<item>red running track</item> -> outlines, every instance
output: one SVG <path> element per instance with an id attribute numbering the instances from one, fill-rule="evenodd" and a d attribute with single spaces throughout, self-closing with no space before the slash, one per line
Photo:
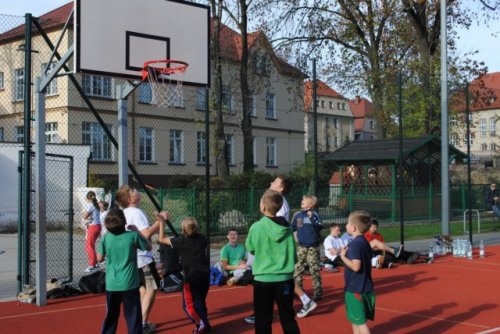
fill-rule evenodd
<path id="1" fill-rule="evenodd" d="M 373 274 L 377 298 L 375 320 L 368 323 L 372 333 L 438 334 L 443 333 L 463 334 L 468 333 L 500 333 L 500 293 L 498 289 L 500 281 L 500 246 L 489 246 L 487 250 L 487 256 L 481 259 L 475 254 L 475 260 L 459 259 L 448 256 L 438 258 L 431 264 L 402 265 L 393 269 L 374 270 Z M 70 333 L 98 333 L 105 313 L 105 295 L 84 295 L 79 297 L 52 300 L 44 307 L 14 302 L 0 303 L 0 333 L 35 333 L 39 334 Z M 252 313 L 252 286 L 240 287 L 212 287 L 207 300 L 210 319 L 214 334 L 253 333 L 253 326 L 245 323 L 242 318 Z M 302 333 L 351 333 L 351 327 L 346 318 L 343 300 L 343 273 L 323 273 L 324 297 L 318 302 L 319 306 L 307 318 L 297 319 Z M 190 333 L 194 327 L 187 319 L 181 308 L 181 298 L 179 293 L 161 294 L 157 297 L 150 320 L 157 324 L 158 333 Z M 273 326 L 274 333 L 282 333 L 276 316 Z M 121 317 L 118 333 L 126 333 L 125 323 Z M 304 281 L 310 293 L 310 277 Z M 300 302 L 296 299 L 295 306 L 300 309 Z"/>

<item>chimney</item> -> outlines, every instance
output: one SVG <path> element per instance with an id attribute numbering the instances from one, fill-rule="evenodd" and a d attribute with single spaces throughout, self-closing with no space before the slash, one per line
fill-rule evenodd
<path id="1" fill-rule="evenodd" d="M 356 103 L 360 103 L 361 101 L 361 99 L 359 95 L 356 95 L 355 97 L 355 101 Z"/>

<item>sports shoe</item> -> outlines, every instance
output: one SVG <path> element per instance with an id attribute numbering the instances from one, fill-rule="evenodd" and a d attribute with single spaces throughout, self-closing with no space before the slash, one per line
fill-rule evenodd
<path id="1" fill-rule="evenodd" d="M 402 243 L 397 250 L 396 250 L 394 255 L 395 255 L 396 258 L 399 258 L 402 254 L 404 249 L 404 245 Z"/>
<path id="2" fill-rule="evenodd" d="M 387 268 L 390 269 L 394 267 L 393 263 L 391 262 L 390 261 L 387 265 Z"/>
<path id="3" fill-rule="evenodd" d="M 84 271 L 86 273 L 91 273 L 99 269 L 99 266 L 97 265 L 93 266 L 91 266 L 87 267 Z"/>
<path id="4" fill-rule="evenodd" d="M 383 255 L 379 255 L 378 257 L 377 255 L 377 264 L 376 268 L 378 269 L 382 268 L 385 259 Z"/>
<path id="5" fill-rule="evenodd" d="M 415 252 L 407 259 L 406 263 L 408 264 L 412 264 L 418 260 L 419 256 L 420 255 L 416 252 Z"/>
<path id="6" fill-rule="evenodd" d="M 253 314 L 249 316 L 244 318 L 244 320 L 246 323 L 253 324 L 255 323 L 255 318 L 254 314 Z"/>
<path id="7" fill-rule="evenodd" d="M 144 334 L 148 334 L 155 333 L 156 329 L 156 325 L 148 322 L 143 324 L 143 332 Z"/>
<path id="8" fill-rule="evenodd" d="M 228 286 L 232 286 L 232 285 L 236 284 L 237 280 L 235 277 L 230 277 L 232 278 L 229 278 L 226 282 Z"/>
<path id="9" fill-rule="evenodd" d="M 313 300 L 311 300 L 305 305 L 303 305 L 303 306 L 296 316 L 299 318 L 302 318 L 306 316 L 317 307 L 317 303 Z"/>

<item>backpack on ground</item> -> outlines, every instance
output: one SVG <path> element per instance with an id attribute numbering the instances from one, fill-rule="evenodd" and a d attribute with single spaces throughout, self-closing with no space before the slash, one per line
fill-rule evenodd
<path id="1" fill-rule="evenodd" d="M 78 284 L 79 288 L 84 292 L 93 293 L 101 293 L 105 292 L 105 272 L 100 270 L 99 270 L 87 275 L 82 276 Z"/>
<path id="2" fill-rule="evenodd" d="M 223 273 L 216 267 L 210 267 L 210 285 L 222 285 L 225 281 L 225 277 Z"/>

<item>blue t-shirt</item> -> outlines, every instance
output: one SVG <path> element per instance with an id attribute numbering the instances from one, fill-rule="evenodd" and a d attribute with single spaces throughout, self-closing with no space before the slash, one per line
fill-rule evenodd
<path id="1" fill-rule="evenodd" d="M 370 245 L 363 235 L 359 235 L 353 239 L 353 241 L 348 244 L 348 248 L 346 253 L 346 257 L 351 260 L 361 260 L 361 269 L 357 272 L 352 271 L 348 266 L 345 266 L 344 276 L 345 282 L 345 290 L 354 293 L 364 293 L 373 292 L 373 284 L 371 274 L 371 258 L 374 256 Z"/>
<path id="2" fill-rule="evenodd" d="M 317 213 L 313 211 L 310 219 L 308 215 L 309 210 L 305 211 L 301 211 L 295 214 L 292 220 L 292 225 L 291 223 L 292 230 L 297 232 L 297 238 L 300 246 L 307 247 L 318 247 L 321 241 L 321 236 L 320 232 L 323 226 L 319 217 Z"/>

